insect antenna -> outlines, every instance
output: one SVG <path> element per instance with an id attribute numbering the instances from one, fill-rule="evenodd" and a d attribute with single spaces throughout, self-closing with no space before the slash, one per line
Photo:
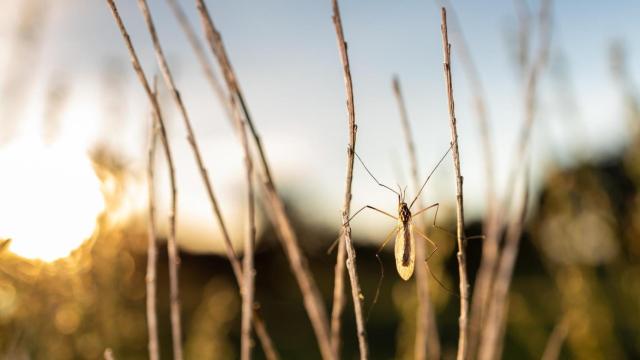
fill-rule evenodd
<path id="1" fill-rule="evenodd" d="M 371 173 L 358 154 L 354 150 L 354 153 L 355 155 L 366 171 L 374 180 L 378 185 L 383 187 L 391 191 L 399 197 L 400 197 L 400 194 L 396 191 L 388 186 L 379 182 L 375 176 Z"/>
<path id="2" fill-rule="evenodd" d="M 429 174 L 416 195 L 409 206 L 409 208 L 411 208 L 420 195 L 429 180 L 434 173 L 440 165 L 444 160 L 452 148 L 452 144 L 451 143 L 449 147 L 447 150 Z"/>

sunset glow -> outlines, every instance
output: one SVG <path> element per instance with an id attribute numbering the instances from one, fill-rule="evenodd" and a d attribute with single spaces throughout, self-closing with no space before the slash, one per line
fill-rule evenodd
<path id="1" fill-rule="evenodd" d="M 51 261 L 67 256 L 93 234 L 97 216 L 103 211 L 104 201 L 100 188 L 100 183 L 84 150 L 80 148 L 58 145 L 45 146 L 38 141 L 21 139 L 0 149 L 0 181 L 3 185 L 0 189 L 0 238 L 11 238 L 10 251 L 25 258 Z"/>

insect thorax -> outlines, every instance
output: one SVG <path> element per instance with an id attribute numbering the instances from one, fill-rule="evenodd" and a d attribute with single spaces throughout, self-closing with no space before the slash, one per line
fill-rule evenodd
<path id="1" fill-rule="evenodd" d="M 406 203 L 405 202 L 401 202 L 399 206 L 399 218 L 402 223 L 406 223 L 410 221 L 411 217 L 411 213 Z"/>

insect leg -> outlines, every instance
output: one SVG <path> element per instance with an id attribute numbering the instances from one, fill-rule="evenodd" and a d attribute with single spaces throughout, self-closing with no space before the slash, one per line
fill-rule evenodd
<path id="1" fill-rule="evenodd" d="M 379 263 L 380 267 L 380 277 L 377 285 L 376 290 L 373 301 L 368 311 L 367 320 L 370 316 L 371 312 L 373 308 L 377 302 L 379 295 L 380 290 L 384 276 L 384 267 L 380 257 L 380 254 L 384 248 L 397 232 L 400 229 L 396 226 L 386 237 L 382 244 L 375 254 L 376 258 Z"/>
<path id="2" fill-rule="evenodd" d="M 439 207 L 439 203 L 435 203 L 431 205 L 416 212 L 411 216 L 416 216 L 432 208 L 436 207 L 436 214 Z"/>
<path id="3" fill-rule="evenodd" d="M 361 212 L 366 209 L 369 209 L 374 210 L 395 220 L 397 220 L 397 218 L 389 213 L 369 205 L 366 205 L 361 208 L 352 215 L 347 221 L 344 225 L 346 225 L 357 215 Z"/>
<path id="4" fill-rule="evenodd" d="M 389 213 L 369 205 L 366 205 L 355 212 L 347 221 L 343 226 L 349 224 L 351 220 L 355 218 L 359 213 L 366 209 L 371 209 L 376 211 L 382 214 L 392 218 L 397 221 L 397 218 Z M 332 243 L 328 249 L 327 252 L 328 256 L 333 251 L 339 242 L 339 241 L 343 235 L 342 230 L 339 235 Z"/>
<path id="5" fill-rule="evenodd" d="M 413 228 L 414 232 L 426 240 L 435 247 L 434 249 L 425 260 L 425 265 L 430 274 L 435 281 L 446 291 L 458 297 L 459 297 L 458 293 L 447 288 L 441 280 L 436 277 L 434 273 L 432 271 L 429 266 L 428 261 L 433 254 L 437 251 L 438 247 L 436 244 L 423 233 L 414 226 Z"/>
<path id="6" fill-rule="evenodd" d="M 435 207 L 436 208 L 434 217 L 433 226 L 435 228 L 441 231 L 448 233 L 451 237 L 455 237 L 455 235 L 451 232 L 443 228 L 436 224 L 438 211 L 439 209 L 440 204 L 439 203 L 435 203 L 431 205 L 414 213 L 412 216 L 414 217 L 430 209 Z M 465 237 L 465 242 L 466 240 L 477 239 L 483 239 L 486 237 L 483 235 L 475 235 L 473 236 Z"/>

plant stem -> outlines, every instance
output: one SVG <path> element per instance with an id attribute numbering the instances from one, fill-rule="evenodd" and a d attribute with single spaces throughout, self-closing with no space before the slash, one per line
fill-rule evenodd
<path id="1" fill-rule="evenodd" d="M 148 151 L 148 166 L 147 170 L 148 192 L 148 242 L 146 286 L 146 299 L 147 321 L 149 341 L 148 346 L 150 360 L 159 360 L 158 329 L 157 321 L 156 298 L 157 294 L 156 285 L 157 261 L 157 240 L 155 214 L 154 160 L 155 160 L 156 143 L 159 125 L 157 118 L 152 111 L 151 118 Z M 154 83 L 154 95 L 158 95 L 157 94 Z"/>
<path id="2" fill-rule="evenodd" d="M 458 249 L 457 256 L 459 268 L 460 305 L 459 328 L 459 337 L 457 357 L 458 360 L 465 360 L 467 356 L 468 345 L 467 341 L 468 329 L 469 285 L 467 277 L 466 252 L 466 242 L 464 232 L 463 184 L 463 178 L 461 174 L 457 128 L 452 83 L 450 56 L 451 46 L 448 39 L 446 10 L 443 6 L 441 9 L 443 53 L 444 60 L 443 64 L 446 92 L 447 92 L 448 106 L 451 134 L 451 140 L 453 149 L 452 154 L 456 179 L 457 221 L 457 237 Z"/>
<path id="3" fill-rule="evenodd" d="M 114 0 L 106 0 L 129 52 L 133 68 L 143 88 L 152 107 L 154 115 L 157 119 L 160 126 L 160 131 L 162 143 L 167 160 L 169 170 L 171 189 L 171 209 L 169 217 L 170 225 L 168 244 L 170 275 L 170 294 L 172 335 L 174 351 L 174 358 L 181 360 L 182 356 L 181 325 L 180 320 L 179 287 L 177 282 L 178 278 L 178 262 L 176 245 L 175 241 L 176 229 L 176 225 L 177 193 L 175 179 L 175 172 L 172 154 L 171 153 L 164 121 L 157 98 L 153 92 L 147 80 L 127 31 L 116 7 Z"/>
<path id="4" fill-rule="evenodd" d="M 355 110 L 352 80 L 347 49 L 337 0 L 332 0 L 333 14 L 333 19 L 343 71 L 348 117 L 349 144 L 347 150 L 347 165 L 345 185 L 345 194 L 342 215 L 344 244 L 340 244 L 340 248 L 346 248 L 347 257 L 346 266 L 348 270 L 357 329 L 357 335 L 360 353 L 360 359 L 368 359 L 368 346 L 365 325 L 362 308 L 362 301 L 364 297 L 361 292 L 357 271 L 356 255 L 351 236 L 351 228 L 349 221 L 351 209 L 353 170 L 357 128 L 355 120 Z M 335 357 L 339 359 L 340 317 L 344 303 L 342 299 L 344 291 L 337 286 L 334 293 L 334 304 L 340 309 L 332 314 L 332 344 Z M 342 282 L 344 269 L 336 264 L 335 285 Z M 340 259 L 340 250 L 337 263 L 344 262 L 344 255 Z"/>
<path id="5" fill-rule="evenodd" d="M 267 204 L 270 208 L 269 215 L 287 256 L 292 272 L 295 277 L 302 294 L 305 307 L 315 333 L 323 359 L 334 359 L 331 348 L 326 311 L 319 291 L 309 268 L 307 260 L 300 248 L 298 240 L 290 220 L 285 210 L 285 206 L 276 189 L 262 144 L 252 120 L 234 71 L 225 50 L 220 33 L 216 29 L 203 0 L 195 0 L 205 34 L 212 52 L 218 61 L 226 82 L 230 95 L 234 96 L 252 135 L 254 144 L 259 154 L 260 159 L 262 183 L 265 191 L 265 197 Z"/>
<path id="6" fill-rule="evenodd" d="M 416 286 L 418 302 L 418 308 L 416 312 L 416 330 L 414 352 L 414 359 L 440 359 L 440 343 L 436 320 L 429 292 L 429 279 L 426 266 L 426 244 L 423 242 L 416 242 L 416 263 L 425 265 L 416 267 Z M 417 155 L 411 127 L 409 121 L 406 107 L 398 77 L 394 77 L 392 83 L 393 90 L 397 101 L 400 115 L 401 124 L 409 157 L 411 169 L 411 178 L 415 192 L 419 191 L 420 185 Z M 424 221 L 419 221 L 420 226 L 424 229 Z M 421 205 L 421 201 L 417 200 L 418 205 Z"/>

